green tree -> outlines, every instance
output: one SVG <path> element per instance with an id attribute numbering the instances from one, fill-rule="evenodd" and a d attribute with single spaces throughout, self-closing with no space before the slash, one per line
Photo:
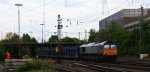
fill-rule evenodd
<path id="1" fill-rule="evenodd" d="M 27 43 L 31 42 L 31 37 L 27 34 L 23 34 L 22 39 L 21 37 L 21 41 Z M 20 51 L 22 56 L 27 54 L 28 48 L 26 47 L 21 47 Z"/>
<path id="2" fill-rule="evenodd" d="M 129 48 L 130 48 L 128 44 L 130 43 L 128 42 L 129 38 L 130 32 L 124 29 L 116 23 L 115 22 L 111 22 L 113 23 L 109 25 L 107 29 L 109 36 L 108 38 L 110 39 L 107 39 L 117 44 L 118 48 L 119 55 L 120 54 L 128 54 L 129 52 Z"/>
<path id="3" fill-rule="evenodd" d="M 13 42 L 19 42 L 20 40 L 19 34 L 18 36 L 16 33 L 14 33 L 10 32 L 6 34 L 5 38 L 6 40 L 4 41 Z"/>
<path id="4" fill-rule="evenodd" d="M 150 51 L 150 20 L 146 20 L 142 23 L 143 25 L 143 47 L 141 51 L 144 53 L 149 53 Z"/>
<path id="5" fill-rule="evenodd" d="M 79 42 L 80 40 L 76 38 L 74 38 L 66 37 L 62 39 L 62 42 Z"/>
<path id="6" fill-rule="evenodd" d="M 22 42 L 31 42 L 31 37 L 27 34 L 23 34 L 22 38 Z"/>
<path id="7" fill-rule="evenodd" d="M 5 35 L 5 39 L 9 40 L 13 38 L 12 37 L 14 36 L 14 33 L 10 32 L 9 32 Z"/>
<path id="8" fill-rule="evenodd" d="M 97 34 L 95 29 L 91 29 L 89 33 L 90 35 L 88 41 L 89 42 L 96 42 L 98 38 L 97 39 Z"/>
<path id="9" fill-rule="evenodd" d="M 22 39 L 21 37 L 23 43 L 24 42 L 36 42 L 37 44 L 37 40 L 33 37 L 32 39 L 28 34 L 23 34 Z"/>
<path id="10" fill-rule="evenodd" d="M 37 43 L 37 40 L 33 37 L 32 39 L 31 37 L 31 42 L 33 42 Z"/>
<path id="11" fill-rule="evenodd" d="M 59 40 L 57 35 L 53 35 L 49 38 L 48 42 L 58 42 Z"/>
<path id="12" fill-rule="evenodd" d="M 131 49 L 129 50 L 130 56 L 131 54 L 134 55 L 138 55 L 139 54 L 139 50 L 140 44 L 139 45 L 140 35 L 140 30 L 138 29 L 132 29 L 134 30 L 130 31 L 130 33 L 128 41 L 128 47 Z"/>
<path id="13" fill-rule="evenodd" d="M 0 42 L 0 61 L 4 58 L 5 54 L 5 48 L 2 42 Z"/>
<path id="14" fill-rule="evenodd" d="M 108 40 L 108 33 L 107 35 L 108 32 L 106 30 L 102 29 L 103 30 L 99 30 L 98 34 L 97 32 L 97 37 L 99 41 L 99 42 Z"/>

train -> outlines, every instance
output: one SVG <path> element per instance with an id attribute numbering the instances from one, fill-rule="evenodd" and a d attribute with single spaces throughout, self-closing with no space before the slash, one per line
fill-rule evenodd
<path id="1" fill-rule="evenodd" d="M 112 42 L 108 41 L 104 41 L 99 43 L 97 42 L 96 42 L 85 44 L 78 46 L 72 46 L 64 47 L 61 52 L 60 54 L 60 58 L 66 60 L 75 60 L 90 61 L 98 62 L 105 61 L 113 61 L 113 62 L 117 60 L 117 45 Z M 49 48 L 45 50 L 38 50 L 37 53 L 38 57 L 41 58 L 55 58 L 53 59 L 57 58 L 56 48 Z"/>

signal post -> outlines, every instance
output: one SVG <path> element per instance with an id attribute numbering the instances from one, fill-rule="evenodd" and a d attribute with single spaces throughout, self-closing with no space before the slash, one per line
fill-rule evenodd
<path id="1" fill-rule="evenodd" d="M 61 30 L 63 26 L 61 23 L 62 18 L 61 20 L 60 15 L 58 15 L 58 21 L 57 19 L 58 22 L 57 31 L 58 29 L 57 33 L 59 42 L 58 40 L 58 44 L 56 48 L 57 58 L 57 63 L 60 63 L 60 54 L 62 50 L 62 46 L 61 37 Z"/>

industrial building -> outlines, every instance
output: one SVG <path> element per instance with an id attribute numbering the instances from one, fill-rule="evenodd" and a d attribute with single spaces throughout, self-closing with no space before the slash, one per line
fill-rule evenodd
<path id="1" fill-rule="evenodd" d="M 138 24 L 141 17 L 141 9 L 124 9 L 112 15 L 107 17 L 100 21 L 99 22 L 99 29 L 104 29 L 110 24 L 113 22 L 117 23 L 118 24 L 122 27 L 126 29 L 130 29 L 133 28 L 131 29 L 139 27 L 139 24 Z M 149 8 L 147 9 L 143 9 L 143 14 L 144 18 L 146 18 L 150 17 L 150 9 Z"/>

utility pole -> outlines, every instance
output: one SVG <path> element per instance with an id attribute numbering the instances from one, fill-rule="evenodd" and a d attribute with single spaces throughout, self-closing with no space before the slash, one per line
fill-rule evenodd
<path id="1" fill-rule="evenodd" d="M 1 31 L 1 41 L 3 38 L 3 31 Z"/>
<path id="2" fill-rule="evenodd" d="M 19 7 L 24 5 L 22 4 L 15 4 L 15 6 L 18 6 L 18 32 L 20 38 L 20 11 Z M 20 55 L 20 40 L 19 42 L 19 57 Z"/>
<path id="3" fill-rule="evenodd" d="M 60 63 L 60 53 L 62 48 L 61 37 L 61 30 L 63 26 L 62 24 L 61 26 L 61 22 L 62 18 L 61 20 L 60 15 L 58 15 L 58 19 L 57 22 L 58 20 L 57 33 L 59 41 L 57 48 L 56 46 L 57 58 L 57 63 Z"/>
<path id="4" fill-rule="evenodd" d="M 30 34 L 31 38 L 32 37 L 32 33 L 34 32 L 30 31 L 31 36 Z"/>
<path id="5" fill-rule="evenodd" d="M 40 24 L 42 27 L 42 44 L 43 42 L 43 26 L 46 24 Z"/>
<path id="6" fill-rule="evenodd" d="M 18 33 L 20 37 L 20 11 L 19 7 L 24 5 L 22 4 L 15 4 L 15 6 L 18 6 Z"/>
<path id="7" fill-rule="evenodd" d="M 42 25 L 42 43 L 43 43 L 45 39 L 43 38 L 45 37 L 43 27 L 45 24 L 45 0 L 43 0 L 43 24 L 39 24 Z M 45 28 L 45 27 L 44 26 L 44 28 Z"/>
<path id="8" fill-rule="evenodd" d="M 43 24 L 45 24 L 45 0 L 44 1 L 43 12 Z"/>
<path id="9" fill-rule="evenodd" d="M 140 53 L 142 53 L 143 47 L 143 23 L 144 19 L 143 21 L 144 17 L 143 8 L 141 5 L 141 18 L 140 22 L 141 20 L 140 25 Z"/>
<path id="10" fill-rule="evenodd" d="M 65 7 L 67 7 L 68 6 L 67 1 L 67 0 L 65 2 Z"/>
<path id="11" fill-rule="evenodd" d="M 80 31 L 79 33 L 79 41 L 80 39 Z"/>
<path id="12" fill-rule="evenodd" d="M 66 33 L 66 38 L 68 36 L 68 32 L 64 32 Z"/>
<path id="13" fill-rule="evenodd" d="M 15 23 L 14 25 L 14 35 L 15 33 Z"/>
<path id="14" fill-rule="evenodd" d="M 85 30 L 85 40 L 87 43 L 87 30 Z"/>

